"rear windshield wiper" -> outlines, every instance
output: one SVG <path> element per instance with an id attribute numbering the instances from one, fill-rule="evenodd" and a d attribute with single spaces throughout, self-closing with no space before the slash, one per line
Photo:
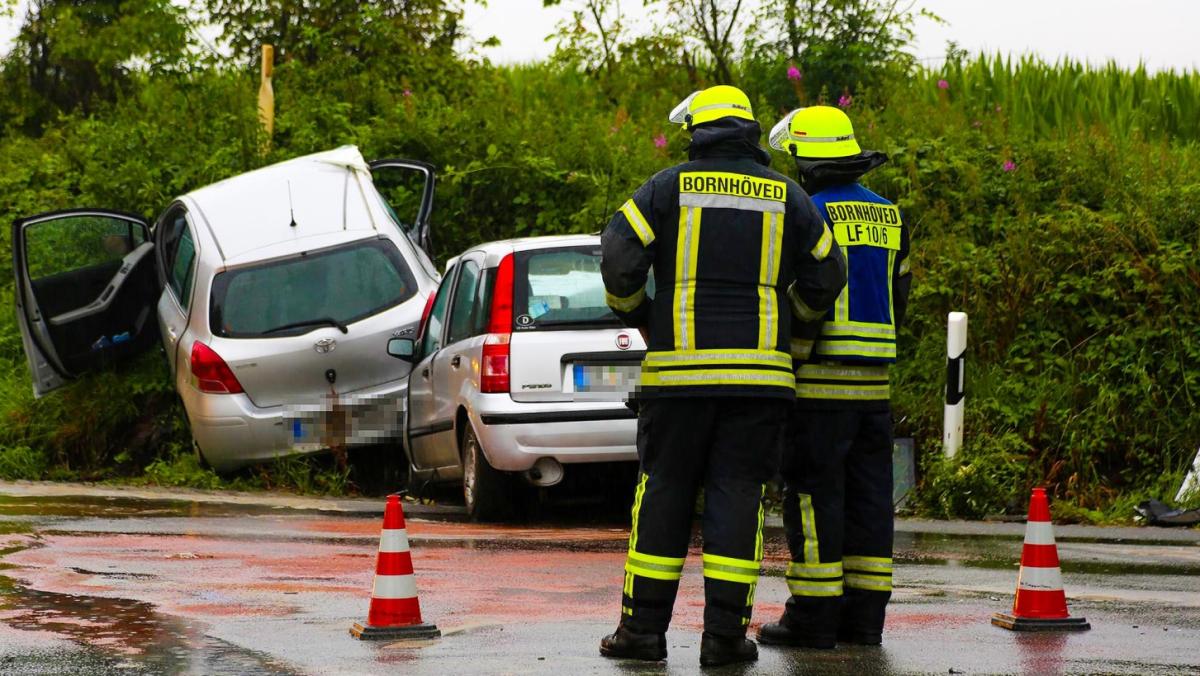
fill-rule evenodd
<path id="1" fill-rule="evenodd" d="M 272 328 L 262 332 L 264 335 L 291 329 L 309 326 L 330 326 L 338 328 L 344 334 L 348 334 L 348 328 L 344 323 L 329 317 L 316 318 L 289 323 Z"/>

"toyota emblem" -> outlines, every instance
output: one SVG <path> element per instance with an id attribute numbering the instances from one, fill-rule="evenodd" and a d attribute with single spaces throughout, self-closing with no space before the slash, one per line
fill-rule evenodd
<path id="1" fill-rule="evenodd" d="M 321 354 L 329 353 L 335 350 L 337 342 L 334 338 L 323 338 L 314 342 L 314 351 Z"/>
<path id="2" fill-rule="evenodd" d="M 622 332 L 617 335 L 615 342 L 619 350 L 628 350 L 632 345 L 632 338 L 630 334 Z"/>

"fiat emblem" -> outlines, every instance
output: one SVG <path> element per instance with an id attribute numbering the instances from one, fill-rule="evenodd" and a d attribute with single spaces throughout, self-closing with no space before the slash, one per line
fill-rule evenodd
<path id="1" fill-rule="evenodd" d="M 632 339 L 629 333 L 622 332 L 617 335 L 615 341 L 619 350 L 628 350 L 632 345 Z"/>
<path id="2" fill-rule="evenodd" d="M 314 342 L 314 351 L 321 354 L 329 353 L 335 350 L 337 342 L 334 338 L 323 338 Z"/>

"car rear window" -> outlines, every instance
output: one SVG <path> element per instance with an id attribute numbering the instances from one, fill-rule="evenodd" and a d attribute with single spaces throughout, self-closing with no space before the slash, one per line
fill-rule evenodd
<path id="1" fill-rule="evenodd" d="M 413 297 L 417 290 L 415 279 L 394 244 L 386 239 L 373 239 L 250 267 L 239 268 L 218 274 L 213 283 L 210 325 L 214 335 L 236 338 L 300 335 L 334 322 L 350 324 L 395 306 Z"/>
<path id="2" fill-rule="evenodd" d="M 514 328 L 519 331 L 546 329 L 569 329 L 618 327 L 622 324 L 607 306 L 604 287 L 600 271 L 600 246 L 596 245 L 519 252 L 515 255 L 514 284 Z"/>

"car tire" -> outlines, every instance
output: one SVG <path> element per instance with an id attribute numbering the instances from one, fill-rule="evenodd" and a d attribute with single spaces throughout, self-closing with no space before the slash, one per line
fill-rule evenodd
<path id="1" fill-rule="evenodd" d="M 512 513 L 512 501 L 511 480 L 509 476 L 493 468 L 488 462 L 477 436 L 469 423 L 463 433 L 461 444 L 463 467 L 463 488 L 464 502 L 468 515 L 472 520 L 488 522 L 501 520 L 509 517 Z"/>

